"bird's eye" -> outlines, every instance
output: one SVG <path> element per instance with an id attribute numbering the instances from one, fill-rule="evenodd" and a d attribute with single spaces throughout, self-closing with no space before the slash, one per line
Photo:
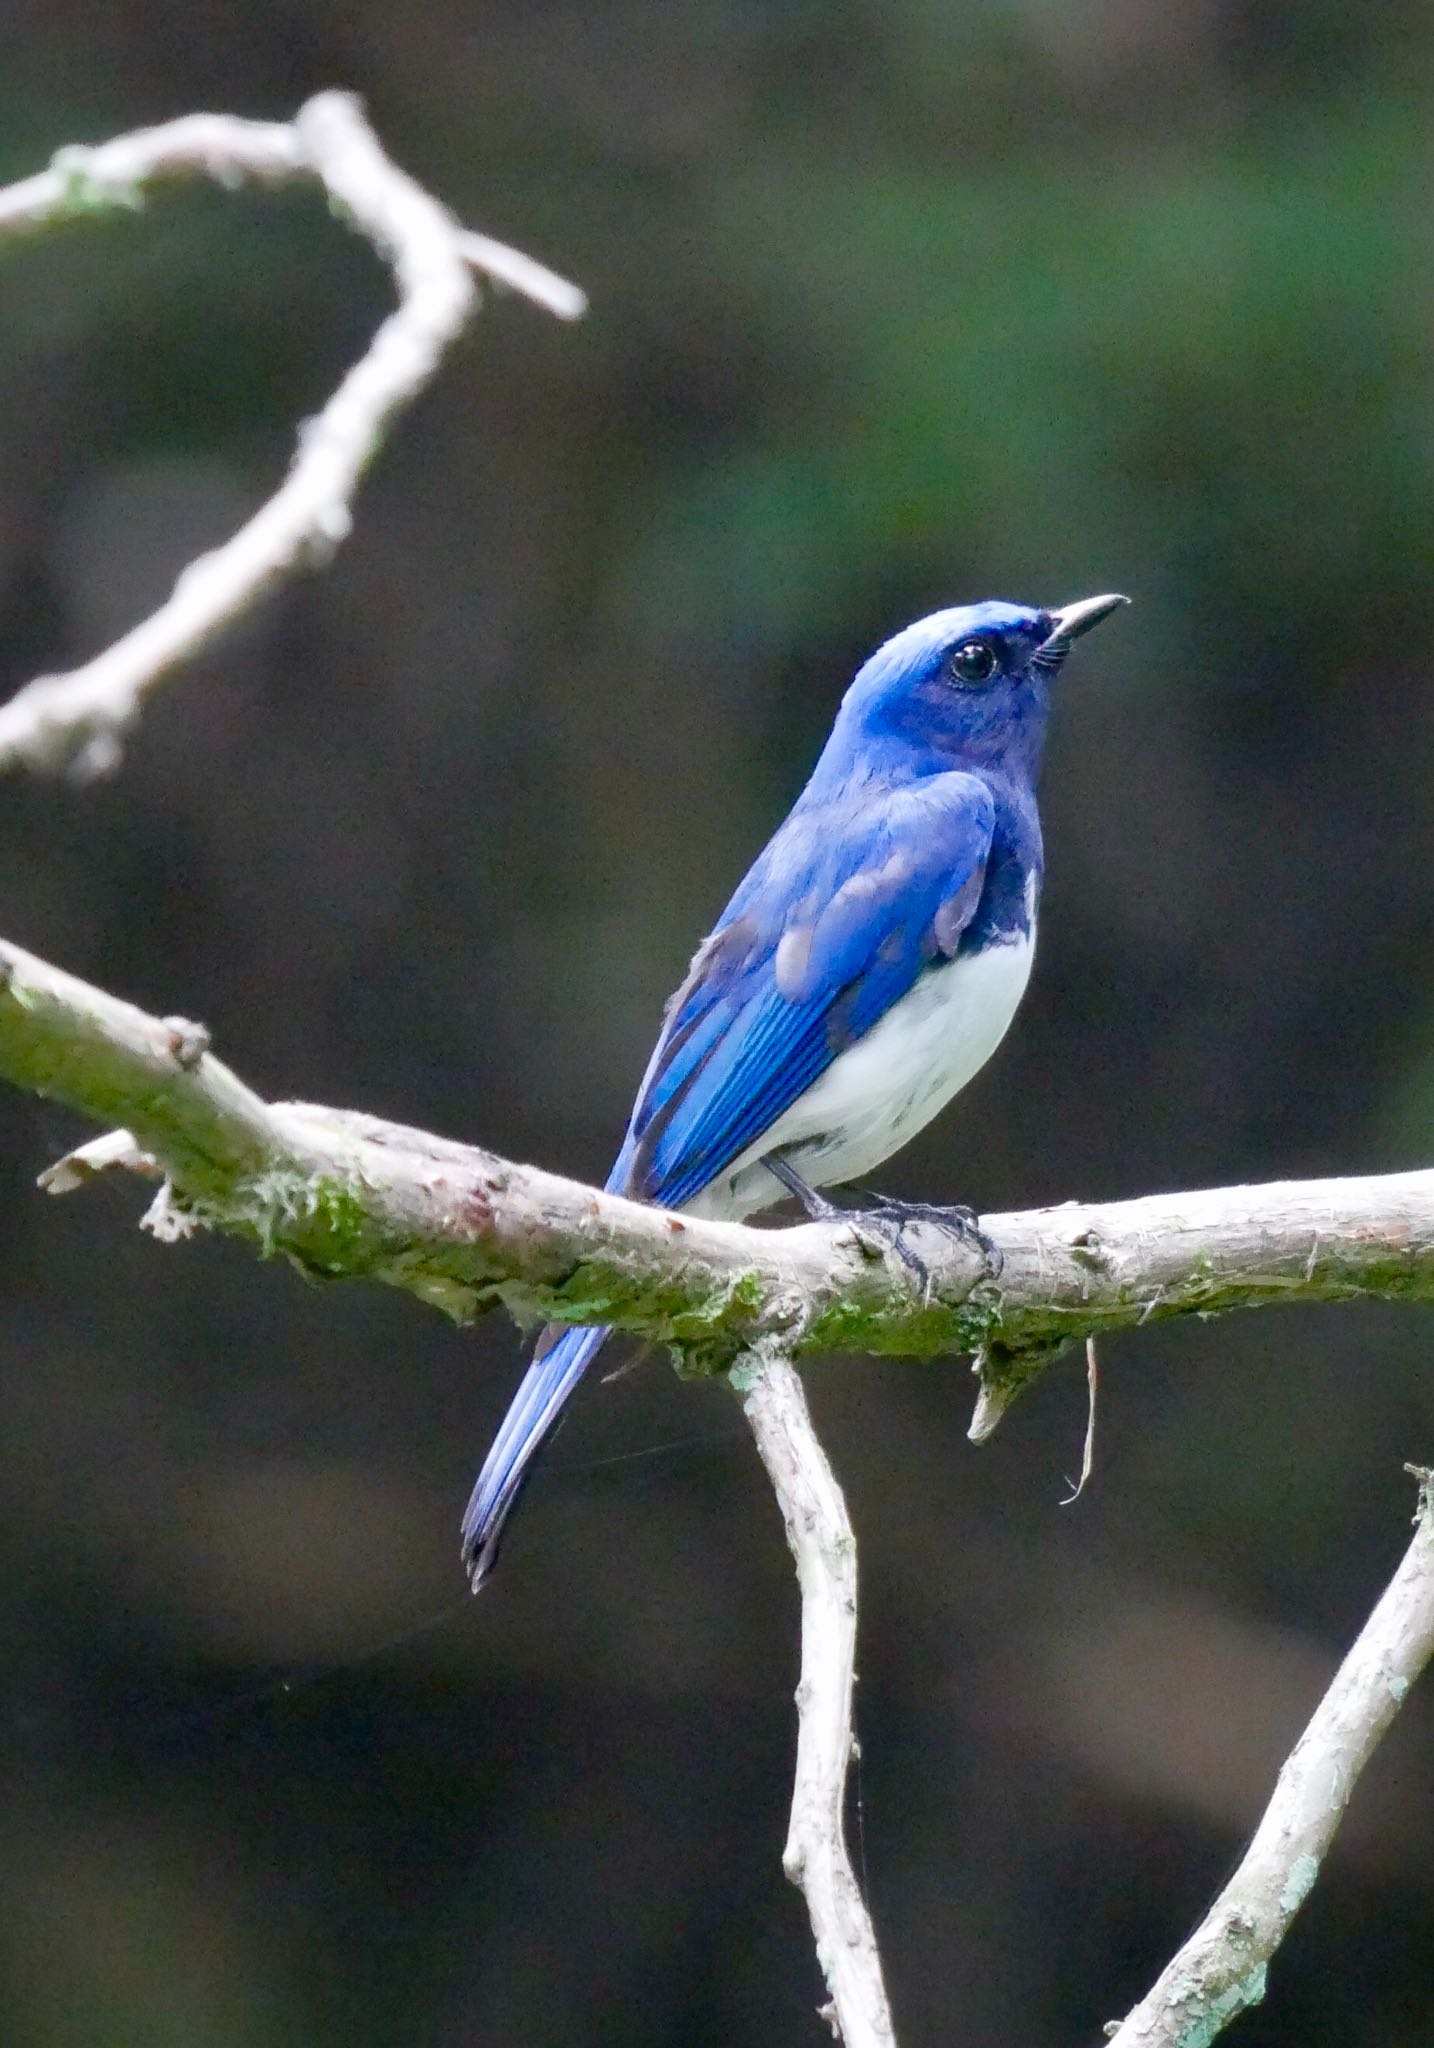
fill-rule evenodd
<path id="1" fill-rule="evenodd" d="M 988 642 L 980 639 L 972 639 L 958 645 L 950 655 L 950 667 L 954 680 L 966 684 L 979 684 L 990 680 L 997 667 L 996 654 Z"/>

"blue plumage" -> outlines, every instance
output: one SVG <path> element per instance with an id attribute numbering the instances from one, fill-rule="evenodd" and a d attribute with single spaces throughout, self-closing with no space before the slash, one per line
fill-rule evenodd
<path id="1" fill-rule="evenodd" d="M 783 1197 L 767 1158 L 821 1186 L 859 1177 L 895 1150 L 988 1058 L 1015 1010 L 1029 967 L 1043 862 L 1035 792 L 1052 682 L 1074 639 L 1125 600 L 1109 597 L 1050 611 L 993 602 L 935 613 L 891 639 L 858 671 L 805 791 L 735 893 L 671 1002 L 607 1187 L 642 1200 L 724 1216 L 749 1215 Z M 463 1522 L 464 1559 L 476 1590 L 492 1569 L 504 1524 L 534 1457 L 607 1332 L 551 1329 L 544 1336 L 483 1468 Z"/>
<path id="2" fill-rule="evenodd" d="M 993 799 L 980 779 L 953 771 L 905 789 L 865 788 L 818 804 L 800 804 L 760 859 L 698 956 L 669 1014 L 610 1184 L 619 1191 L 667 1206 L 681 1206 L 771 1126 L 823 1070 L 905 992 L 933 958 L 953 955 L 980 893 L 994 825 Z"/>

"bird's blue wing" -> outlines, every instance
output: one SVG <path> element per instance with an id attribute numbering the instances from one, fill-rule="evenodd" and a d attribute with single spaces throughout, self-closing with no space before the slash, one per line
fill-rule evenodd
<path id="1" fill-rule="evenodd" d="M 755 864 L 673 998 L 608 1187 L 672 1207 L 689 1199 L 755 1142 L 847 1046 L 862 1036 L 935 960 L 955 954 L 981 896 L 994 826 L 993 801 L 980 779 L 952 771 L 897 791 L 874 790 L 797 808 Z M 504 1527 L 538 1451 L 607 1334 L 601 1327 L 546 1330 L 476 1484 L 463 1524 L 463 1555 L 476 1591 L 493 1567 Z"/>
<path id="2" fill-rule="evenodd" d="M 870 791 L 794 812 L 754 866 L 672 1000 L 608 1187 L 670 1207 L 687 1201 L 753 1144 L 847 1047 L 867 1031 L 936 959 L 954 955 L 981 894 L 994 826 L 992 796 L 978 777 L 950 771 L 899 790 Z"/>

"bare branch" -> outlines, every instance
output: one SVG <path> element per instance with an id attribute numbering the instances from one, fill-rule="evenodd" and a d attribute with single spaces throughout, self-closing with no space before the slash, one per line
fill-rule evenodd
<path id="1" fill-rule="evenodd" d="M 567 320 L 579 316 L 587 303 L 578 289 L 518 252 L 462 229 L 449 212 L 387 158 L 353 97 L 329 91 L 306 103 L 292 124 L 258 123 L 227 116 L 194 115 L 91 148 L 62 150 L 48 171 L 0 192 L 0 238 L 36 231 L 68 218 L 139 206 L 152 187 L 198 175 L 226 186 L 311 179 L 392 268 L 399 303 L 322 411 L 303 427 L 290 474 L 271 498 L 226 544 L 187 566 L 166 604 L 91 661 L 68 674 L 38 678 L 0 710 L 0 767 L 67 768 L 83 778 L 110 773 L 119 762 L 122 738 L 153 689 L 271 591 L 303 568 L 325 562 L 350 530 L 352 500 L 395 415 L 417 398 L 476 308 L 475 269 Z"/>
<path id="2" fill-rule="evenodd" d="M 796 1566 L 801 1598 L 801 1670 L 797 1689 L 798 1735 L 793 1801 L 782 1867 L 806 1897 L 819 1963 L 832 1998 L 822 2014 L 846 2048 L 892 2048 L 894 2038 L 881 1961 L 870 1916 L 853 1871 L 845 1837 L 845 1784 L 854 1746 L 852 1711 L 857 1615 L 857 1552 L 845 1500 L 814 1429 L 800 1377 L 778 1347 L 766 1344 L 746 1356 L 731 1373 L 780 1507 Z"/>
<path id="3" fill-rule="evenodd" d="M 1241 2011 L 1264 1997 L 1267 1966 L 1312 1887 L 1360 1773 L 1434 1650 L 1434 1474 L 1409 1466 L 1421 1484 L 1415 1536 L 1388 1587 L 1280 1773 L 1275 1792 L 1239 1867 L 1193 1935 L 1181 1948 L 1144 1999 L 1110 2035 L 1113 2048 L 1182 2048 L 1193 2040 L 1208 2043 Z"/>
<path id="4" fill-rule="evenodd" d="M 1434 1172 L 1268 1185 L 986 1216 L 982 1225 L 1004 1255 L 1001 1282 L 993 1285 L 979 1250 L 920 1225 L 914 1240 L 931 1273 L 929 1289 L 851 1228 L 824 1224 L 777 1230 L 712 1222 L 653 1209 L 434 1135 L 348 1111 L 262 1100 L 208 1050 L 203 1029 L 179 1018 L 157 1019 L 0 941 L 0 1078 L 73 1107 L 106 1130 L 128 1131 L 142 1170 L 172 1183 L 168 1209 L 287 1257 L 317 1277 L 364 1277 L 407 1290 L 462 1318 L 497 1300 L 522 1319 L 609 1323 L 682 1347 L 694 1369 L 725 1370 L 743 1350 L 768 1337 L 794 1353 L 841 1349 L 911 1356 L 978 1351 L 987 1374 L 974 1433 L 988 1434 L 994 1415 L 1068 1341 L 1151 1319 L 1293 1301 L 1374 1298 L 1434 1299 Z M 50 1186 L 73 1186 L 97 1165 L 136 1164 L 123 1144 L 72 1154 Z"/>
<path id="5" fill-rule="evenodd" d="M 131 1132 L 118 1128 L 76 1148 L 38 1175 L 37 1185 L 47 1193 L 57 1195 L 75 1191 L 91 1179 L 110 1173 L 125 1172 L 148 1178 L 166 1178 L 156 1159 L 139 1148 Z"/>
<path id="6" fill-rule="evenodd" d="M 588 297 L 580 287 L 557 274 L 524 253 L 481 233 L 466 231 L 459 235 L 459 248 L 467 261 L 496 285 L 517 292 L 566 322 L 582 318 L 588 310 Z"/>
<path id="7" fill-rule="evenodd" d="M 851 1233 L 816 1225 L 777 1234 L 672 1216 L 402 1125 L 313 1105 L 264 1102 L 205 1049 L 186 1020 L 155 1018 L 0 942 L 0 1075 L 129 1135 L 81 1148 L 44 1176 L 53 1191 L 69 1190 L 101 1168 L 129 1165 L 152 1176 L 156 1164 L 196 1221 L 284 1254 L 315 1277 L 363 1276 L 408 1290 L 462 1318 L 500 1298 L 522 1319 L 606 1320 L 689 1346 L 725 1367 L 745 1342 L 776 1329 L 825 1329 L 832 1343 L 851 1315 L 912 1314 L 905 1269 L 870 1258 Z M 966 1284 L 982 1269 L 972 1252 Z"/>
<path id="8" fill-rule="evenodd" d="M 986 1442 L 1013 1401 L 1052 1359 L 1077 1340 L 1191 1314 L 1206 1318 L 1238 1309 L 1366 1297 L 1415 1300 L 1434 1297 L 1434 1172 L 1418 1172 L 1283 1182 L 1174 1193 L 1094 1204 L 1073 1202 L 1050 1209 L 983 1218 L 983 1226 L 1005 1256 L 999 1294 L 986 1336 L 975 1345 L 981 1387 L 970 1431 L 973 1442 Z"/>

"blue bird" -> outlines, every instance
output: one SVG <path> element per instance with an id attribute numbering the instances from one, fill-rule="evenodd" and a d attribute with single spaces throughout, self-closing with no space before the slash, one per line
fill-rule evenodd
<path id="1" fill-rule="evenodd" d="M 705 1217 L 743 1219 L 792 1194 L 815 1216 L 834 1213 L 817 1189 L 862 1179 L 924 1126 L 986 1062 L 1006 1033 L 1029 977 L 1044 859 L 1035 792 L 1053 684 L 1075 640 L 1127 601 L 1108 594 L 1051 610 L 993 601 L 935 612 L 888 640 L 857 672 L 807 786 L 732 898 L 670 1003 L 606 1188 L 626 1196 Z M 548 1327 L 481 1470 L 462 1523 L 462 1556 L 475 1593 L 493 1570 L 504 1527 L 535 1457 L 609 1332 L 603 1327 Z M 916 1213 L 972 1229 L 970 1212 L 880 1201 L 862 1217 L 885 1223 L 899 1252 L 901 1219 Z"/>

